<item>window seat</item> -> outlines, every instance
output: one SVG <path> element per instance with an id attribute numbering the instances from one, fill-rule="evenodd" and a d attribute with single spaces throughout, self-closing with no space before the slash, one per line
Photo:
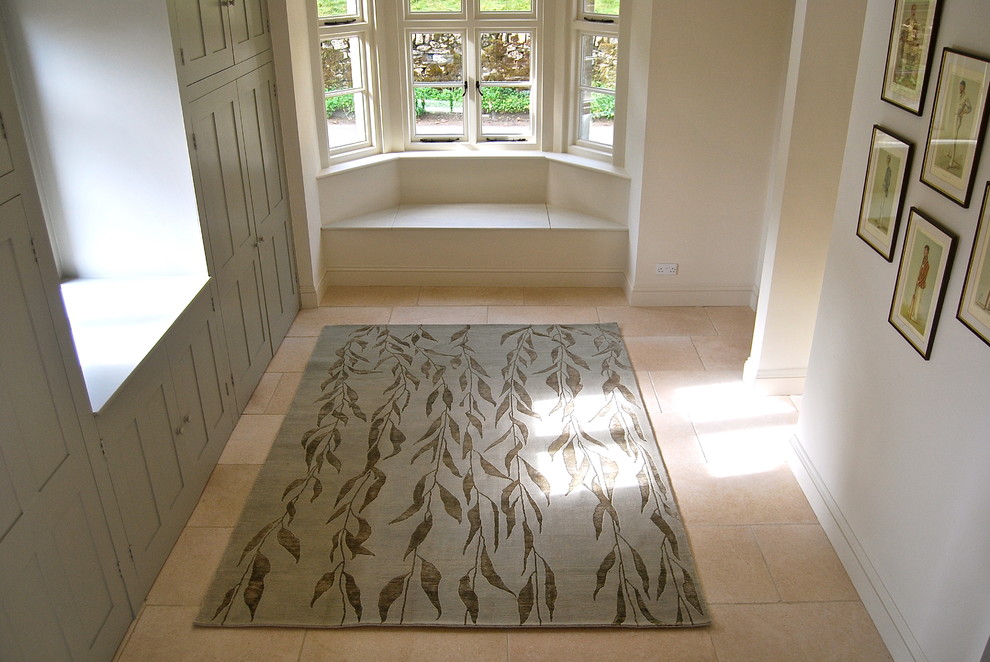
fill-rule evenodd
<path id="1" fill-rule="evenodd" d="M 568 156 L 543 153 L 512 154 L 406 153 L 379 156 L 327 170 L 318 177 L 322 226 L 321 252 L 324 272 L 320 291 L 331 285 L 590 286 L 624 287 L 629 248 L 626 221 L 630 181 L 622 170 Z"/>
<path id="2" fill-rule="evenodd" d="M 182 277 L 106 278 L 81 278 L 62 282 L 61 290 L 93 412 L 98 412 L 151 351 L 209 280 L 206 276 Z"/>
<path id="3" fill-rule="evenodd" d="M 359 228 L 368 229 L 410 228 L 431 229 L 488 229 L 595 230 L 613 232 L 626 232 L 626 227 L 608 220 L 571 210 L 544 204 L 478 203 L 446 204 L 405 204 L 326 224 L 322 228 L 328 231 Z"/>

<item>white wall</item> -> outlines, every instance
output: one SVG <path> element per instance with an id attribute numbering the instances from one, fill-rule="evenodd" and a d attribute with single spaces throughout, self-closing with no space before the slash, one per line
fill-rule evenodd
<path id="1" fill-rule="evenodd" d="M 206 275 L 206 264 L 181 108 L 166 3 L 155 0 L 95 0 L 83 3 L 60 0 L 8 0 L 3 8 L 12 62 L 52 232 L 63 276 L 100 277 Z"/>
<path id="2" fill-rule="evenodd" d="M 321 99 L 317 98 L 316 90 L 320 89 L 318 63 L 314 62 L 315 3 L 304 0 L 287 0 L 283 2 L 269 2 L 269 10 L 272 27 L 272 43 L 277 76 L 282 92 L 279 97 L 286 171 L 302 307 L 317 307 L 321 278 L 325 271 L 320 246 L 320 205 L 316 176 L 322 166 L 320 152 L 321 136 L 317 120 Z"/>
<path id="3" fill-rule="evenodd" d="M 879 100 L 891 15 L 889 0 L 869 0 L 848 139 L 795 450 L 802 461 L 796 470 L 896 660 L 978 661 L 990 635 L 990 411 L 986 398 L 990 379 L 990 348 L 954 318 L 979 215 L 979 198 L 990 175 L 990 153 L 985 151 L 977 173 L 975 202 L 966 210 L 919 182 L 919 174 L 938 73 L 937 55 L 922 118 Z M 855 234 L 872 124 L 881 125 L 916 142 L 916 153 L 907 184 L 906 207 L 917 206 L 958 235 L 959 241 L 930 361 L 925 361 L 887 321 L 901 246 L 888 264 Z M 989 56 L 990 3 L 985 0 L 946 1 L 936 48 L 948 45 Z"/>
<path id="4" fill-rule="evenodd" d="M 784 101 L 771 175 L 772 184 L 767 206 L 767 225 L 752 353 L 746 365 L 746 377 L 763 391 L 778 394 L 802 393 L 828 244 L 843 157 L 844 140 L 847 131 L 865 7 L 861 0 L 798 0 L 796 4 Z"/>
<path id="5" fill-rule="evenodd" d="M 649 71 L 633 64 L 630 92 L 646 108 L 629 109 L 629 162 L 636 198 L 630 203 L 632 238 L 631 302 L 638 305 L 701 304 L 750 304 L 756 284 L 772 153 L 784 86 L 794 0 L 715 0 L 704 2 L 679 0 L 654 4 L 633 26 L 633 44 L 642 49 L 643 36 L 650 39 Z M 678 276 L 658 276 L 653 272 L 656 262 L 680 263 Z M 633 50 L 633 59 L 646 54 Z"/>

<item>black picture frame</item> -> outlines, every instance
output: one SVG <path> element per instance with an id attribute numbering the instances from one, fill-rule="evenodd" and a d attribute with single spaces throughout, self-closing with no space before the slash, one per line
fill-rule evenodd
<path id="1" fill-rule="evenodd" d="M 942 4 L 941 0 L 895 0 L 881 99 L 916 115 L 922 115 L 927 86 L 934 53 L 933 47 L 937 33 Z"/>
<path id="2" fill-rule="evenodd" d="M 916 208 L 912 207 L 908 219 L 888 320 L 925 360 L 929 359 L 945 296 L 945 291 L 952 264 L 957 237 Z"/>
<path id="3" fill-rule="evenodd" d="M 956 317 L 984 342 L 990 346 L 990 182 L 987 182 L 984 193 L 982 208 L 968 265 L 967 272 Z"/>
<path id="4" fill-rule="evenodd" d="M 963 207 L 968 208 L 985 136 L 988 114 L 988 91 L 990 87 L 990 59 L 946 47 L 942 54 L 938 85 L 926 145 L 924 160 L 921 171 L 921 181 Z"/>
<path id="5" fill-rule="evenodd" d="M 872 133 L 857 230 L 857 235 L 890 263 L 892 261 L 907 187 L 906 182 L 913 154 L 913 143 L 878 125 L 874 125 Z"/>

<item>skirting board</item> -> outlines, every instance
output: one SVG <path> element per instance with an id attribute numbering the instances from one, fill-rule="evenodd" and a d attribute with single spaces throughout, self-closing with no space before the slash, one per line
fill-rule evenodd
<path id="1" fill-rule="evenodd" d="M 699 287 L 639 288 L 626 286 L 626 290 L 630 305 L 643 307 L 684 306 L 747 306 L 753 308 L 753 292 L 751 288 L 726 286 L 722 287 Z"/>
<path id="2" fill-rule="evenodd" d="M 788 456 L 788 464 L 849 576 L 865 607 L 894 660 L 898 662 L 930 662 L 927 658 L 883 583 L 866 553 L 802 445 L 796 434 L 791 440 Z"/>
<path id="3" fill-rule="evenodd" d="M 451 269 L 453 270 L 407 269 L 383 271 L 379 269 L 330 269 L 321 280 L 320 293 L 321 297 L 330 286 L 400 286 L 507 287 L 622 287 L 625 279 L 623 272 L 604 271 L 558 271 L 554 270 L 538 271 Z"/>

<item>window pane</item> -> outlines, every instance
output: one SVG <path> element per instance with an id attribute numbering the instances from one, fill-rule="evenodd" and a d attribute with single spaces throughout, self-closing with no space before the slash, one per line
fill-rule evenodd
<path id="1" fill-rule="evenodd" d="M 357 0 L 317 0 L 319 16 L 329 18 L 343 16 L 355 16 L 357 13 Z"/>
<path id="2" fill-rule="evenodd" d="M 454 33 L 413 33 L 411 37 L 411 43 L 413 78 L 414 82 L 447 82 L 463 80 L 462 65 L 462 35 Z"/>
<path id="3" fill-rule="evenodd" d="M 462 0 L 409 0 L 409 10 L 413 13 L 439 13 L 462 12 Z"/>
<path id="4" fill-rule="evenodd" d="M 365 142 L 367 138 L 367 127 L 365 119 L 363 93 L 330 96 L 325 99 L 327 127 L 328 131 L 328 142 L 331 149 L 353 144 Z"/>
<path id="5" fill-rule="evenodd" d="M 483 12 L 528 12 L 532 11 L 532 0 L 481 0 L 479 9 Z"/>
<path id="6" fill-rule="evenodd" d="M 482 81 L 505 82 L 530 81 L 530 75 L 532 38 L 530 33 L 524 32 L 487 32 L 481 34 Z"/>
<path id="7" fill-rule="evenodd" d="M 584 35 L 582 39 L 582 62 L 581 85 L 614 90 L 616 78 L 616 64 L 618 49 L 618 38 L 598 35 Z"/>
<path id="8" fill-rule="evenodd" d="M 358 37 L 341 37 L 321 41 L 321 57 L 325 92 L 329 92 L 353 88 L 361 86 L 360 75 L 360 43 Z"/>
<path id="9" fill-rule="evenodd" d="M 415 109 L 415 131 L 417 135 L 463 135 L 463 89 L 459 87 L 416 87 L 414 91 Z"/>
<path id="10" fill-rule="evenodd" d="M 620 0 L 584 0 L 584 12 L 590 14 L 601 14 L 619 16 Z"/>
<path id="11" fill-rule="evenodd" d="M 530 90 L 521 88 L 482 86 L 482 134 L 506 136 L 519 135 L 531 135 Z"/>
<path id="12" fill-rule="evenodd" d="M 579 138 L 610 146 L 613 144 L 613 130 L 615 111 L 615 99 L 613 95 L 592 92 L 582 91 L 581 96 Z"/>

